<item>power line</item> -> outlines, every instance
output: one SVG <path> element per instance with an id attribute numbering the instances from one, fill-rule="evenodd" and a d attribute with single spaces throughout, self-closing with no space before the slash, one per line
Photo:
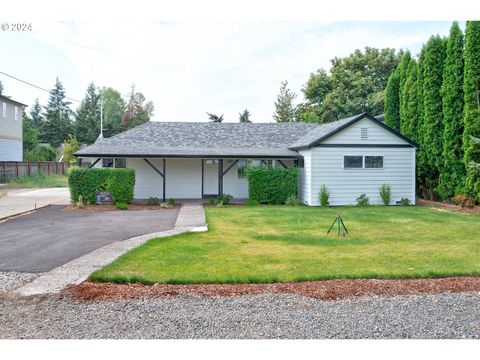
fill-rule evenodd
<path id="1" fill-rule="evenodd" d="M 0 74 L 4 75 L 8 77 L 23 83 L 36 88 L 43 91 L 48 92 L 50 95 L 51 91 L 51 90 L 46 89 L 31 83 L 8 74 L 1 71 L 0 70 Z M 81 101 L 65 96 L 65 98 L 76 102 L 81 103 Z"/>

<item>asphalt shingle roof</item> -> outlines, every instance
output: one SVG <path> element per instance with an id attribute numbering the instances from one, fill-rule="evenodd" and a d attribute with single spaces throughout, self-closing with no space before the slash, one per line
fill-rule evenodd
<path id="1" fill-rule="evenodd" d="M 294 149 L 306 148 L 346 126 L 352 122 L 369 114 L 361 114 L 325 124 L 293 123 L 229 123 L 149 122 L 110 138 L 105 139 L 78 151 L 74 155 L 88 157 L 116 156 L 157 157 L 275 157 L 283 158 L 300 156 Z"/>

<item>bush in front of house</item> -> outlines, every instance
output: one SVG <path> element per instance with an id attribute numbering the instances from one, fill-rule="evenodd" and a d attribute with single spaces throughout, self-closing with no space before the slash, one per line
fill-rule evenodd
<path id="1" fill-rule="evenodd" d="M 369 204 L 369 198 L 365 195 L 367 194 L 363 193 L 356 199 L 357 205 L 358 206 L 368 206 Z"/>
<path id="2" fill-rule="evenodd" d="M 301 205 L 300 201 L 298 200 L 297 196 L 293 195 L 290 195 L 285 202 L 285 205 L 292 206 L 297 206 Z"/>
<path id="3" fill-rule="evenodd" d="M 322 185 L 320 189 L 319 200 L 320 200 L 320 204 L 322 207 L 326 207 L 329 205 L 329 201 L 330 193 L 326 185 Z"/>
<path id="4" fill-rule="evenodd" d="M 128 209 L 128 205 L 127 203 L 119 202 L 117 203 L 116 204 L 116 208 L 119 210 L 126 210 Z"/>
<path id="5" fill-rule="evenodd" d="M 147 201 L 147 205 L 152 205 L 150 206 L 159 205 L 160 203 L 160 202 L 159 198 L 155 197 L 149 197 Z"/>
<path id="6" fill-rule="evenodd" d="M 391 201 L 391 186 L 388 184 L 383 183 L 379 188 L 380 196 L 381 197 L 384 204 L 385 205 L 389 205 Z"/>
<path id="7" fill-rule="evenodd" d="M 114 203 L 131 203 L 133 199 L 135 180 L 135 171 L 132 169 L 92 168 L 72 168 L 68 173 L 68 180 L 72 202 L 76 203 L 81 195 L 85 204 L 95 204 L 97 192 L 103 191 L 112 193 Z"/>
<path id="8" fill-rule="evenodd" d="M 216 202 L 217 206 L 219 206 L 228 205 L 233 198 L 233 196 L 229 194 L 222 194 L 217 197 Z"/>
<path id="9" fill-rule="evenodd" d="M 247 174 L 249 193 L 249 199 L 254 200 L 260 203 L 279 204 L 283 204 L 286 202 L 287 198 L 293 195 L 296 196 L 297 191 L 298 169 L 295 167 L 286 169 L 280 168 L 255 167 L 247 170 Z"/>

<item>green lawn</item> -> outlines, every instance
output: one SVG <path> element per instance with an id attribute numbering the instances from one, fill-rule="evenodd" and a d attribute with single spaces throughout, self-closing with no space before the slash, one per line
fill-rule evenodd
<path id="1" fill-rule="evenodd" d="M 41 188 L 64 187 L 68 187 L 68 180 L 67 176 L 57 175 L 44 175 L 43 173 L 39 173 L 30 176 L 26 175 L 21 177 L 17 179 L 12 180 L 3 185 L 2 184 L 2 188 L 8 189 L 21 188 Z"/>
<path id="2" fill-rule="evenodd" d="M 92 274 L 90 280 L 96 281 L 157 283 L 253 283 L 315 280 L 338 278 L 415 278 L 472 275 L 480 275 L 480 216 L 436 210 L 426 207 L 388 207 L 374 206 L 363 208 L 354 207 L 324 208 L 275 206 L 245 207 L 241 206 L 207 207 L 206 212 L 210 230 L 204 233 L 188 233 L 166 238 L 154 239 L 124 255 L 111 264 Z M 325 234 L 334 219 L 337 211 L 341 212 L 350 235 L 344 238 L 333 233 Z"/>

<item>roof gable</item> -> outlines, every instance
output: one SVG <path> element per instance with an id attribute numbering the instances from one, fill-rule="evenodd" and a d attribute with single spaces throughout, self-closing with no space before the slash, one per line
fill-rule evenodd
<path id="1" fill-rule="evenodd" d="M 316 146 L 324 142 L 328 139 L 346 129 L 361 120 L 367 119 L 404 141 L 409 145 L 418 148 L 418 144 L 409 139 L 395 130 L 391 128 L 367 113 L 363 113 L 347 118 L 325 124 L 318 128 L 313 130 L 289 146 L 290 149 L 299 150 Z"/>

